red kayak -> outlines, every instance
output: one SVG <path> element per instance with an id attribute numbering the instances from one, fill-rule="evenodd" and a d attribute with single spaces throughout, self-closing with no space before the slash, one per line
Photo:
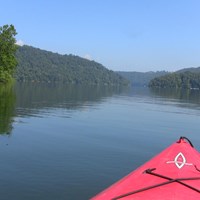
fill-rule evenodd
<path id="1" fill-rule="evenodd" d="M 195 149 L 190 141 L 185 137 L 181 137 L 178 141 L 170 146 L 162 152 L 143 165 L 102 192 L 90 200 L 138 200 L 145 200 L 149 199 L 158 200 L 181 200 L 185 199 L 189 200 L 194 199 L 200 199 L 200 156 L 199 152 Z"/>

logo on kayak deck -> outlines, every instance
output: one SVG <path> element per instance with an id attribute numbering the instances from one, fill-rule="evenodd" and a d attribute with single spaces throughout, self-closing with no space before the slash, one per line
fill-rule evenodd
<path id="1" fill-rule="evenodd" d="M 181 169 L 184 165 L 194 165 L 192 163 L 188 163 L 187 164 L 186 159 L 182 153 L 181 152 L 177 154 L 173 161 L 168 161 L 165 163 L 169 164 L 174 163 L 177 167 L 177 168 Z"/>

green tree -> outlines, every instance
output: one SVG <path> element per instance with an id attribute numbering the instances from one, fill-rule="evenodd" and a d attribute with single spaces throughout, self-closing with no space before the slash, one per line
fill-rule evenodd
<path id="1" fill-rule="evenodd" d="M 5 83 L 12 79 L 15 67 L 16 67 L 17 63 L 17 61 L 15 57 L 15 53 L 17 49 L 16 41 L 15 37 L 17 33 L 14 26 L 12 25 L 5 25 L 1 27 L 0 28 L 0 84 L 1 82 Z"/>

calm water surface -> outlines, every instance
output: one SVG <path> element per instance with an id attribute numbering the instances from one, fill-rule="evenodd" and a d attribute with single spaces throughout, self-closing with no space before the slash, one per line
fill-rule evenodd
<path id="1" fill-rule="evenodd" d="M 196 148 L 200 151 L 200 91 L 160 90 L 150 90 L 146 88 L 125 88 L 70 86 L 63 85 L 59 86 L 36 84 L 18 84 L 14 87 L 0 87 L 0 157 L 1 161 L 0 168 L 0 194 L 2 200 L 56 200 L 86 200 L 133 170 L 175 141 L 182 135 L 189 137 Z"/>

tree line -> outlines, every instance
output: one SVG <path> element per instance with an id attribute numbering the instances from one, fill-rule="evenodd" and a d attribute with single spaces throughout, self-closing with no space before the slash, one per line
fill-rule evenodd
<path id="1" fill-rule="evenodd" d="M 128 83 L 126 79 L 110 70 L 109 70 L 102 65 L 96 62 L 73 55 L 61 55 L 57 53 L 53 53 L 49 51 L 43 50 L 29 46 L 25 45 L 18 48 L 17 53 L 16 51 L 16 56 L 18 63 L 16 70 L 15 76 L 16 80 L 23 82 L 58 82 L 74 84 L 110 85 L 119 85 Z"/>
<path id="2" fill-rule="evenodd" d="M 155 78 L 149 82 L 149 87 L 168 88 L 177 88 L 194 89 L 200 89 L 200 71 L 194 71 L 196 72 L 190 71 L 186 71 L 184 70 L 183 72 L 179 72 L 171 73 L 167 75 Z"/>

